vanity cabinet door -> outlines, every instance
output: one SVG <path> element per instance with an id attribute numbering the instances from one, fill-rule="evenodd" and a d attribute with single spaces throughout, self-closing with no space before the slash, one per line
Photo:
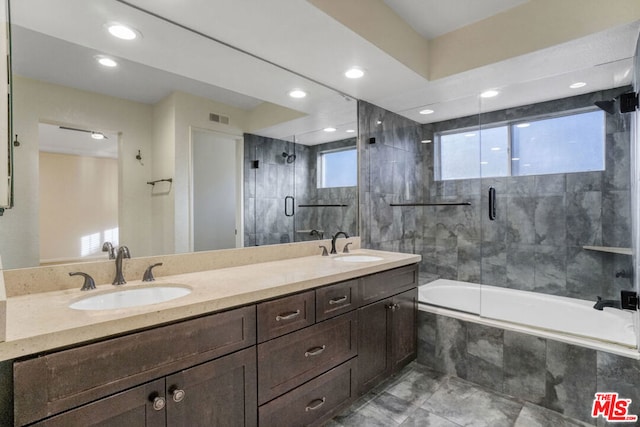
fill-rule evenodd
<path id="1" fill-rule="evenodd" d="M 254 347 L 196 366 L 166 377 L 167 427 L 183 426 L 188 427 L 257 426 L 257 420 L 256 349 Z"/>
<path id="2" fill-rule="evenodd" d="M 397 295 L 392 298 L 391 318 L 391 365 L 392 372 L 396 372 L 416 358 L 417 354 L 417 306 L 418 290 L 416 288 Z"/>
<path id="3" fill-rule="evenodd" d="M 162 427 L 166 426 L 166 421 L 164 407 L 166 402 L 164 395 L 165 384 L 164 380 L 160 379 L 114 395 L 80 407 L 37 423 L 32 426 L 45 427 L 90 427 Z"/>
<path id="4" fill-rule="evenodd" d="M 417 287 L 410 290 L 366 306 L 358 310 L 358 380 L 359 390 L 361 394 L 369 390 L 382 380 L 403 367 L 415 358 L 417 353 Z"/>

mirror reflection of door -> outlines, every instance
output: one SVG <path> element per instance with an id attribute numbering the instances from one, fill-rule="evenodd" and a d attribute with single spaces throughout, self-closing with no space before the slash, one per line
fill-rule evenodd
<path id="1" fill-rule="evenodd" d="M 243 157 L 238 151 L 242 145 L 233 137 L 218 133 L 202 130 L 192 129 L 191 135 L 192 141 L 192 179 L 193 187 L 192 192 L 193 250 L 198 251 L 233 248 L 242 246 L 239 222 L 239 213 L 243 211 L 239 205 L 241 198 L 238 194 L 242 187 L 238 182 L 240 171 L 238 165 L 238 159 Z"/>
<path id="2" fill-rule="evenodd" d="M 118 134 L 114 132 L 93 131 L 81 126 L 62 126 L 39 123 L 39 142 L 40 264 L 44 265 L 88 260 L 106 257 L 101 250 L 103 241 L 109 241 L 118 245 Z"/>

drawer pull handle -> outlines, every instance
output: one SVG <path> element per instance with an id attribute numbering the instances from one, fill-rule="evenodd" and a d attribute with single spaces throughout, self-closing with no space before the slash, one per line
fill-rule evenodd
<path id="1" fill-rule="evenodd" d="M 185 391 L 176 387 L 172 387 L 169 391 L 172 396 L 173 401 L 177 403 L 182 401 L 185 397 Z"/>
<path id="2" fill-rule="evenodd" d="M 330 300 L 329 299 L 329 304 L 332 305 L 339 304 L 344 302 L 347 300 L 347 296 L 341 296 L 343 297 L 334 298 Z"/>
<path id="3" fill-rule="evenodd" d="M 282 314 L 276 316 L 276 321 L 287 320 L 293 319 L 294 318 L 298 316 L 301 312 L 300 310 L 296 310 L 296 311 L 288 313 Z"/>
<path id="4" fill-rule="evenodd" d="M 320 354 L 326 349 L 326 345 L 323 345 L 318 347 L 312 348 L 305 352 L 305 357 L 314 356 L 316 356 Z"/>
<path id="5" fill-rule="evenodd" d="M 154 410 L 156 411 L 160 411 L 164 409 L 166 403 L 165 398 L 158 396 L 156 396 L 152 401 L 152 405 Z"/>
<path id="6" fill-rule="evenodd" d="M 312 401 L 306 406 L 305 410 L 306 412 L 311 411 L 317 410 L 318 409 L 325 403 L 326 399 L 326 397 L 324 397 L 320 399 L 316 399 Z"/>

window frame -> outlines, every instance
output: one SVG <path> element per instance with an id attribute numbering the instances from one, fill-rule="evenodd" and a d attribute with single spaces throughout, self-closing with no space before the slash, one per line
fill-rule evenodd
<path id="1" fill-rule="evenodd" d="M 316 189 L 346 188 L 356 186 L 357 186 L 357 171 L 356 174 L 356 181 L 354 185 L 330 186 L 324 186 L 325 168 L 326 159 L 325 155 L 334 153 L 341 152 L 353 151 L 356 156 L 356 165 L 357 163 L 357 158 L 358 154 L 357 147 L 353 146 L 346 147 L 342 147 L 333 149 L 323 150 L 318 152 L 316 162 L 317 168 L 317 172 Z"/>
<path id="2" fill-rule="evenodd" d="M 559 172 L 554 172 L 559 174 L 564 173 L 601 172 L 606 170 L 606 123 L 607 117 L 605 113 L 596 107 L 589 107 L 580 108 L 519 118 L 517 119 L 480 124 L 476 126 L 471 126 L 440 131 L 434 133 L 434 179 L 437 181 L 452 181 L 470 179 L 495 178 L 504 178 L 526 176 L 530 176 L 549 175 L 547 174 L 513 175 L 513 162 L 512 158 L 514 139 L 514 127 L 522 123 L 530 123 L 559 118 L 594 112 L 602 112 L 602 125 L 603 131 L 602 135 L 603 165 L 602 169 L 589 171 Z M 479 142 L 481 151 L 482 136 L 482 130 L 497 128 L 499 127 L 507 127 L 507 153 L 508 159 L 507 174 L 496 176 L 482 176 L 482 165 L 480 165 L 480 176 L 476 176 L 472 178 L 442 178 L 442 157 L 441 138 L 442 136 L 467 133 L 472 131 L 480 134 L 478 144 Z"/>

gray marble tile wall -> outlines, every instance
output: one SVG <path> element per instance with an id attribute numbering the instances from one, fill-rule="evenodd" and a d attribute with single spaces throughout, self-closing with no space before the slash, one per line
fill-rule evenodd
<path id="1" fill-rule="evenodd" d="M 594 101 L 611 99 L 630 88 L 626 87 L 420 126 L 412 121 L 365 102 L 359 102 L 360 131 L 362 140 L 360 193 L 362 242 L 367 247 L 422 254 L 421 271 L 446 278 L 585 299 L 618 298 L 620 289 L 632 288 L 631 278 L 615 277 L 618 271 L 632 269 L 631 256 L 585 250 L 583 246 L 631 247 L 630 157 L 631 116 L 619 114 L 606 116 L 606 171 L 597 172 L 443 181 L 434 181 L 434 144 L 420 144 L 421 139 L 433 139 L 434 133 L 446 130 L 465 128 L 593 106 Z M 389 207 L 390 203 L 413 202 L 470 202 L 471 206 L 408 207 Z M 488 221 L 488 189 L 492 185 L 497 191 L 497 221 Z"/>
<path id="2" fill-rule="evenodd" d="M 356 145 L 355 138 L 313 146 L 306 146 L 288 141 L 249 134 L 244 134 L 244 198 L 245 246 L 262 245 L 310 240 L 314 238 L 307 233 L 301 233 L 297 230 L 323 230 L 326 238 L 340 229 L 351 235 L 357 235 L 358 206 L 357 201 L 357 187 L 345 187 L 325 189 L 317 189 L 317 156 L 320 151 L 330 150 Z M 284 211 L 285 199 L 288 195 L 294 197 L 294 216 L 286 216 Z M 347 207 L 299 207 L 300 204 L 345 204 Z M 296 154 L 296 161 L 288 164 L 282 152 Z M 253 166 L 255 159 L 260 163 L 258 169 Z"/>
<path id="3" fill-rule="evenodd" d="M 360 156 L 360 236 L 364 247 L 413 253 L 420 253 L 422 248 L 422 211 L 417 207 L 390 207 L 391 203 L 419 202 L 423 200 L 424 193 L 432 179 L 423 173 L 422 147 L 420 143 L 422 136 L 420 124 L 363 101 L 359 101 L 359 129 L 361 141 Z"/>
<path id="4" fill-rule="evenodd" d="M 418 318 L 418 362 L 444 374 L 453 375 L 486 387 L 553 410 L 594 425 L 615 425 L 591 418 L 591 406 L 596 392 L 618 392 L 621 398 L 633 399 L 632 413 L 640 415 L 640 361 L 621 356 L 520 333 L 491 327 L 431 313 L 420 311 Z"/>

